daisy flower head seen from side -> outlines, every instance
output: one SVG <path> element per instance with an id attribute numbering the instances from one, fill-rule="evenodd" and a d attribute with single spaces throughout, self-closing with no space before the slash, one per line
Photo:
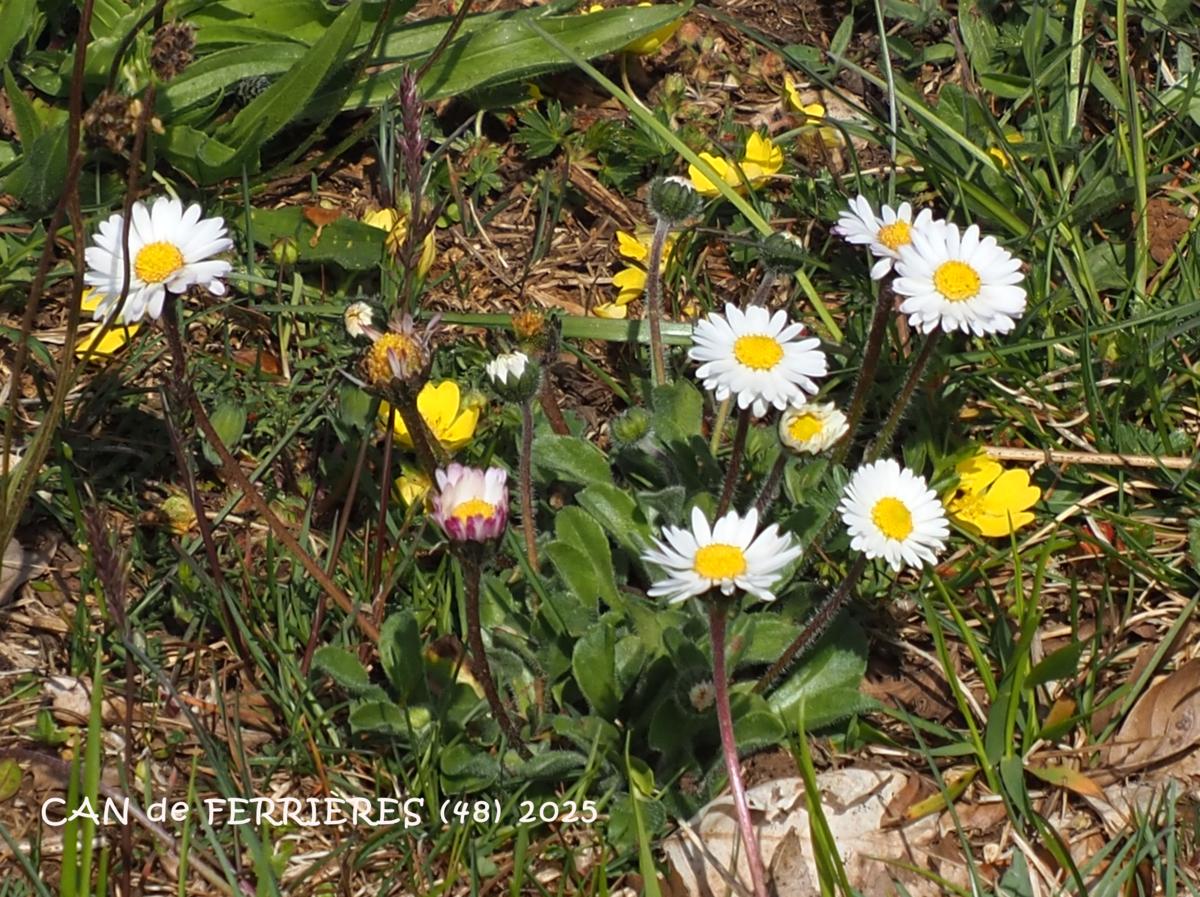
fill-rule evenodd
<path id="1" fill-rule="evenodd" d="M 781 442 L 793 452 L 816 455 L 827 450 L 845 436 L 848 430 L 848 423 L 845 415 L 832 404 L 805 404 L 788 408 L 780 418 L 779 431 Z"/>
<path id="2" fill-rule="evenodd" d="M 775 523 L 758 532 L 758 513 L 753 508 L 743 517 L 731 510 L 711 526 L 700 508 L 693 508 L 690 528 L 667 526 L 652 548 L 643 554 L 644 560 L 661 568 L 667 575 L 655 581 L 647 593 L 653 597 L 666 597 L 669 604 L 677 604 L 717 588 L 727 597 L 740 589 L 763 601 L 772 602 L 776 597 L 771 589 L 778 582 L 780 571 L 800 555 L 801 550 L 789 535 L 780 533 Z"/>
<path id="3" fill-rule="evenodd" d="M 972 225 L 961 232 L 956 225 L 947 223 L 939 228 L 914 232 L 911 244 L 900 247 L 893 290 L 904 298 L 899 311 L 909 316 L 910 325 L 926 334 L 939 327 L 948 332 L 958 330 L 980 335 L 1011 332 L 1026 306 L 1026 291 L 1019 285 L 1023 279 L 1021 261 L 999 246 L 994 237 L 981 235 L 978 225 Z"/>
<path id="4" fill-rule="evenodd" d="M 447 468 L 436 470 L 437 493 L 433 500 L 433 517 L 451 540 L 483 542 L 499 537 L 503 533 L 507 520 L 509 499 L 507 485 L 507 472 L 502 468 L 490 467 L 486 470 L 451 463 Z"/>
<path id="5" fill-rule="evenodd" d="M 914 567 L 936 562 L 938 553 L 944 549 L 949 530 L 943 506 L 924 478 L 890 458 L 861 466 L 854 474 L 846 488 L 838 508 L 852 538 L 850 546 L 872 559 L 883 558 L 897 572 L 905 565 Z"/>
<path id="6" fill-rule="evenodd" d="M 717 400 L 722 402 L 734 394 L 739 409 L 751 408 L 754 417 L 763 417 L 771 405 L 780 410 L 803 403 L 819 389 L 814 379 L 827 375 L 827 361 L 816 338 L 802 339 L 803 324 L 791 322 L 784 311 L 770 312 L 762 306 L 751 306 L 744 310 L 727 303 L 724 314 L 713 313 L 696 323 L 688 356 L 701 364 L 695 373 L 707 390 L 713 391 Z"/>
<path id="7" fill-rule="evenodd" d="M 201 285 L 214 295 L 224 295 L 225 286 L 221 279 L 230 273 L 231 263 L 211 257 L 233 248 L 222 217 L 202 218 L 201 206 L 194 203 L 185 209 L 179 200 L 160 197 L 149 207 L 139 200 L 132 205 L 128 244 L 130 265 L 128 293 L 122 311 L 122 320 L 128 325 L 145 317 L 160 318 L 167 292 L 182 293 L 194 285 Z M 122 239 L 125 219 L 117 212 L 101 224 L 85 254 L 88 269 L 84 280 L 102 297 L 93 314 L 96 320 L 105 319 L 113 313 L 120 299 L 125 273 Z"/>
<path id="8" fill-rule="evenodd" d="M 911 203 L 903 202 L 895 211 L 888 205 L 883 206 L 877 216 L 869 201 L 861 195 L 850 201 L 850 207 L 841 213 L 832 231 L 851 244 L 868 246 L 871 252 L 878 260 L 871 269 L 870 275 L 873 280 L 880 280 L 889 273 L 898 259 L 900 247 L 911 244 L 914 232 L 936 230 L 945 223 L 940 219 L 934 220 L 932 210 L 924 209 L 914 219 Z"/>

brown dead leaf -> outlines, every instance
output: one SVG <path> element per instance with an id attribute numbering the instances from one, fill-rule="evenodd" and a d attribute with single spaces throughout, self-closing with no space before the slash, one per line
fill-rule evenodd
<path id="1" fill-rule="evenodd" d="M 339 209 L 331 209 L 320 206 L 304 206 L 303 213 L 305 218 L 316 227 L 316 232 L 309 242 L 310 247 L 315 248 L 320 239 L 323 228 L 339 219 L 343 212 Z"/>
<path id="2" fill-rule="evenodd" d="M 1097 782 L 1080 771 L 1067 766 L 1059 765 L 1053 765 L 1042 767 L 1030 765 L 1025 769 L 1038 778 L 1050 784 L 1062 787 L 1086 797 L 1104 798 L 1104 790 Z"/>
<path id="3" fill-rule="evenodd" d="M 1195 747 L 1200 741 L 1200 659 L 1193 659 L 1150 688 L 1137 702 L 1118 732 L 1109 760 L 1125 772 L 1155 765 L 1160 773 L 1170 774 L 1162 765 Z"/>
<path id="4" fill-rule="evenodd" d="M 1190 222 L 1188 215 L 1164 197 L 1157 197 L 1147 201 L 1146 212 L 1150 255 L 1158 264 L 1163 264 L 1174 254 L 1178 240 L 1189 230 Z"/>
<path id="5" fill-rule="evenodd" d="M 44 573 L 47 568 L 46 562 L 38 554 L 25 550 L 16 539 L 12 538 L 5 548 L 2 566 L 0 570 L 0 605 L 7 603 L 22 584 L 28 580 Z"/>

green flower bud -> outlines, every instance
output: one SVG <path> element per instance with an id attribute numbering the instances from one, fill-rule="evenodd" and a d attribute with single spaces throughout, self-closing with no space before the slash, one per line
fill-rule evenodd
<path id="1" fill-rule="evenodd" d="M 807 264 L 810 258 L 800 239 L 790 233 L 781 231 L 772 234 L 760 243 L 761 258 L 765 266 L 780 273 L 790 273 Z"/>
<path id="2" fill-rule="evenodd" d="M 499 355 L 486 365 L 486 371 L 493 388 L 499 397 L 503 400 L 522 404 L 531 400 L 539 392 L 541 371 L 538 363 L 522 352 L 518 351 Z"/>
<path id="3" fill-rule="evenodd" d="M 273 242 L 270 251 L 271 258 L 280 268 L 289 268 L 297 262 L 299 255 L 299 250 L 296 240 L 291 237 L 281 237 Z"/>
<path id="4" fill-rule="evenodd" d="M 651 415 L 647 410 L 641 407 L 636 406 L 628 409 L 610 421 L 610 434 L 614 444 L 619 449 L 634 446 L 648 436 L 652 430 Z"/>
<path id="5" fill-rule="evenodd" d="M 654 217 L 673 226 L 680 224 L 698 215 L 705 204 L 703 198 L 688 179 L 682 177 L 675 176 L 655 179 L 652 183 L 649 196 L 649 208 Z"/>

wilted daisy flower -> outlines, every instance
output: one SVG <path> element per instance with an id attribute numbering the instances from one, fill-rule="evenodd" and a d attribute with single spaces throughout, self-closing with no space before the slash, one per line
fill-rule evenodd
<path id="1" fill-rule="evenodd" d="M 368 329 L 373 326 L 373 312 L 371 306 L 363 301 L 357 301 L 348 306 L 344 313 L 344 326 L 350 336 L 355 338 L 367 335 Z"/>
<path id="2" fill-rule="evenodd" d="M 762 417 L 772 405 L 779 410 L 805 402 L 808 394 L 816 393 L 818 387 L 812 378 L 827 374 L 826 358 L 815 338 L 799 339 L 804 330 L 802 323 L 790 323 L 784 311 L 772 313 L 762 306 L 751 306 L 744 311 L 727 303 L 724 315 L 712 313 L 695 325 L 689 357 L 701 363 L 696 373 L 706 389 L 713 391 L 717 400 L 722 401 L 734 393 L 740 409 L 752 408 L 754 416 Z"/>
<path id="3" fill-rule="evenodd" d="M 655 540 L 655 547 L 643 554 L 643 559 L 664 569 L 668 575 L 654 584 L 647 593 L 653 597 L 668 597 L 668 603 L 679 603 L 717 588 L 726 596 L 740 589 L 764 601 L 772 601 L 776 598 L 771 589 L 778 579 L 781 570 L 800 555 L 800 549 L 789 535 L 780 535 L 777 525 L 772 524 L 756 535 L 758 524 L 758 512 L 752 508 L 744 518 L 731 510 L 711 527 L 700 508 L 693 508 L 691 529 L 668 526 L 663 529 L 663 538 Z"/>
<path id="4" fill-rule="evenodd" d="M 160 318 L 167 291 L 180 294 L 193 285 L 204 285 L 212 294 L 223 295 L 226 287 L 221 279 L 231 271 L 231 263 L 210 258 L 232 248 L 232 241 L 226 237 L 225 221 L 219 217 L 203 219 L 201 207 L 194 203 L 185 210 L 179 200 L 159 197 L 149 209 L 141 200 L 132 206 L 128 245 L 131 264 L 128 293 L 121 317 L 127 325 L 145 317 Z M 84 280 L 102 297 L 93 314 L 95 320 L 106 319 L 115 309 L 121 294 L 125 271 L 122 243 L 123 216 L 118 212 L 101 223 L 85 256 L 89 268 Z"/>
<path id="5" fill-rule="evenodd" d="M 896 572 L 904 565 L 919 566 L 924 562 L 936 563 L 936 552 L 943 550 L 949 530 L 942 504 L 923 478 L 890 458 L 865 465 L 857 470 L 845 490 L 839 510 L 852 538 L 851 546 L 873 559 L 883 557 Z"/>
<path id="6" fill-rule="evenodd" d="M 452 463 L 446 468 L 435 471 L 438 491 L 433 500 L 433 517 L 451 539 L 458 541 L 485 541 L 499 537 L 504 532 L 508 511 L 507 472 L 501 468 L 489 467 L 486 471 Z"/>
<path id="7" fill-rule="evenodd" d="M 946 331 L 970 331 L 977 335 L 1010 332 L 1026 307 L 1026 292 L 1018 284 L 1022 281 L 1021 262 L 999 246 L 993 236 L 981 237 L 978 225 L 972 225 L 961 233 L 956 225 L 946 223 L 940 229 L 914 230 L 911 243 L 900 247 L 893 288 L 897 294 L 907 297 L 900 308 L 915 328 L 926 334 L 939 326 Z"/>
<path id="8" fill-rule="evenodd" d="M 847 433 L 848 425 L 844 415 L 833 404 L 805 404 L 788 408 L 781 417 L 779 427 L 780 438 L 783 444 L 792 451 L 816 455 L 828 449 Z"/>
<path id="9" fill-rule="evenodd" d="M 851 200 L 849 209 L 841 213 L 833 231 L 848 242 L 857 245 L 869 245 L 871 253 L 879 259 L 873 266 L 870 273 L 871 279 L 881 279 L 888 274 L 899 257 L 899 249 L 911 243 L 914 231 L 940 227 L 944 222 L 940 219 L 935 221 L 931 210 L 924 209 L 913 219 L 911 203 L 903 202 L 896 211 L 887 205 L 882 206 L 880 214 L 876 215 L 869 201 L 861 195 Z"/>

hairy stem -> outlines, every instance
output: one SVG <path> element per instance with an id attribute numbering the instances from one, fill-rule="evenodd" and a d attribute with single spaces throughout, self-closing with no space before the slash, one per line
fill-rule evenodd
<path id="1" fill-rule="evenodd" d="M 762 693 L 780 676 L 789 669 L 799 655 L 810 648 L 835 618 L 851 596 L 853 588 L 865 569 L 867 560 L 865 555 L 859 554 L 840 586 L 810 619 L 801 633 L 797 636 L 780 657 L 758 681 L 752 690 L 756 693 Z"/>
<path id="2" fill-rule="evenodd" d="M 487 658 L 481 632 L 480 607 L 480 563 L 471 545 L 458 553 L 464 567 L 466 596 L 467 637 L 474 675 L 484 688 L 485 695 L 494 716 L 510 743 L 524 759 L 529 759 L 531 755 L 501 700 Z"/>
<path id="3" fill-rule="evenodd" d="M 717 519 L 723 516 L 729 508 L 733 497 L 744 451 L 750 420 L 750 409 L 745 409 L 739 412 L 738 421 L 727 469 L 725 479 L 716 514 Z"/>
<path id="4" fill-rule="evenodd" d="M 893 292 L 889 284 L 881 283 L 858 376 L 847 413 L 847 434 L 833 454 L 833 464 L 839 464 L 844 462 L 851 448 L 864 412 L 867 397 L 874 383 L 878 364 L 889 321 L 892 315 Z"/>
<path id="5" fill-rule="evenodd" d="M 415 454 L 422 470 L 431 481 L 435 481 L 436 474 L 441 456 L 440 445 L 435 449 L 436 442 L 432 437 L 423 417 L 418 408 L 416 400 L 417 391 L 415 387 L 406 382 L 401 382 L 399 388 L 391 391 L 394 399 L 393 406 L 400 415 L 412 440 Z"/>
<path id="6" fill-rule="evenodd" d="M 924 374 L 930 359 L 940 340 L 942 330 L 938 327 L 928 335 L 924 344 L 908 373 L 899 395 L 893 404 L 888 417 L 877 438 L 869 447 L 865 455 L 866 461 L 875 461 L 889 450 L 897 428 L 912 399 L 916 387 Z"/>
<path id="7" fill-rule="evenodd" d="M 532 485 L 532 463 L 533 421 L 531 400 L 525 400 L 521 406 L 522 415 L 521 446 L 519 462 L 520 498 L 521 502 L 522 524 L 528 562 L 532 570 L 536 571 L 539 567 L 536 539 Z"/>
<path id="8" fill-rule="evenodd" d="M 767 268 L 764 272 L 760 283 L 750 301 L 750 306 L 764 305 L 769 295 L 771 289 L 777 277 L 777 271 L 773 268 Z"/>
<path id="9" fill-rule="evenodd" d="M 726 603 L 715 599 L 709 607 L 716 707 L 722 747 L 742 840 L 745 846 L 755 897 L 767 897 L 766 876 L 760 848 L 753 824 L 742 778 L 731 713 L 725 657 Z"/>
<path id="10" fill-rule="evenodd" d="M 780 453 L 766 479 L 755 502 L 755 507 L 761 520 L 767 512 L 777 496 L 783 474 L 785 470 L 789 457 L 787 450 L 781 447 Z"/>
<path id="11" fill-rule="evenodd" d="M 659 219 L 656 223 L 651 243 L 647 267 L 647 278 L 645 288 L 651 347 L 652 379 L 655 386 L 664 385 L 667 381 L 665 357 L 661 329 L 661 317 L 662 313 L 661 292 L 662 281 L 661 270 L 664 250 L 671 226 L 667 221 Z"/>

